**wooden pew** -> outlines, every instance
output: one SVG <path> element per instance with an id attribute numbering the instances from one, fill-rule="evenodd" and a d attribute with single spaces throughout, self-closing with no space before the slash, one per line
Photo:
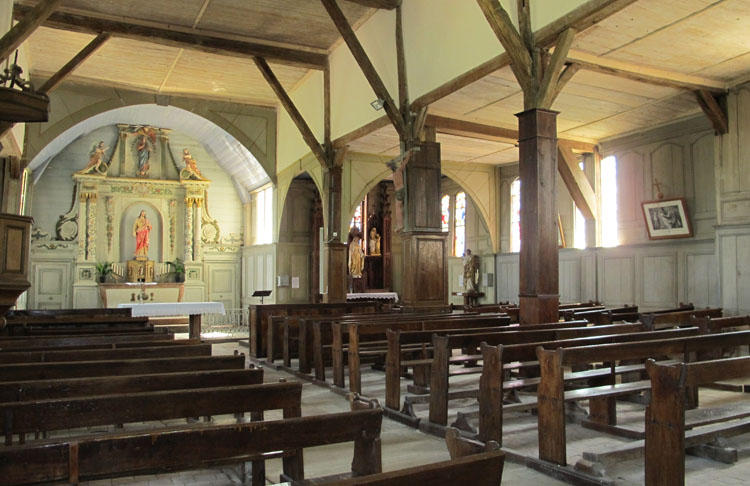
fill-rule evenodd
<path id="1" fill-rule="evenodd" d="M 99 333 L 119 331 L 153 329 L 152 325 L 147 317 L 133 317 L 116 314 L 104 316 L 91 315 L 79 316 L 74 315 L 61 317 L 30 317 L 22 319 L 7 320 L 7 324 L 3 330 L 2 336 L 15 336 L 38 335 L 58 333 Z"/>
<path id="2" fill-rule="evenodd" d="M 134 347 L 129 348 L 107 349 L 72 350 L 63 350 L 0 352 L 0 364 L 19 363 L 33 363 L 79 361 L 113 360 L 140 359 L 198 356 L 211 356 L 212 344 L 192 344 L 194 345 L 180 346 Z"/>
<path id="3" fill-rule="evenodd" d="M 492 440 L 502 444 L 503 434 L 503 412 L 535 409 L 538 403 L 536 400 L 518 404 L 503 405 L 504 393 L 513 390 L 539 386 L 541 377 L 512 380 L 506 380 L 505 373 L 513 363 L 522 362 L 536 363 L 537 349 L 555 349 L 559 347 L 587 346 L 612 343 L 640 341 L 644 339 L 666 339 L 699 335 L 700 329 L 696 327 L 653 331 L 645 335 L 639 333 L 584 337 L 525 344 L 491 346 L 486 343 L 482 344 L 483 365 L 479 391 L 477 395 L 479 399 L 479 425 L 478 438 L 484 441 Z M 597 368 L 567 373 L 563 376 L 564 384 L 585 381 L 591 383 L 608 380 L 614 375 L 644 370 L 644 364 L 620 365 L 614 368 Z M 472 413 L 460 414 L 465 419 L 471 417 Z"/>
<path id="4" fill-rule="evenodd" d="M 506 316 L 472 316 L 454 316 L 449 318 L 407 321 L 395 321 L 379 322 L 375 321 L 356 323 L 336 323 L 332 324 L 333 338 L 332 347 L 333 369 L 334 373 L 333 377 L 334 385 L 341 388 L 345 388 L 343 365 L 343 358 L 346 351 L 348 364 L 349 386 L 349 391 L 361 394 L 361 380 L 360 363 L 361 355 L 367 352 L 376 353 L 384 358 L 387 352 L 386 330 L 390 329 L 395 330 L 438 330 L 485 327 L 492 328 L 502 327 L 510 325 L 510 319 Z M 360 349 L 363 339 L 378 343 L 378 347 L 367 350 Z M 345 329 L 348 341 L 343 338 Z"/>
<path id="5" fill-rule="evenodd" d="M 385 315 L 379 314 L 362 314 L 358 316 L 324 316 L 318 316 L 312 319 L 300 319 L 301 328 L 311 325 L 313 340 L 311 347 L 316 379 L 325 381 L 325 364 L 333 362 L 332 352 L 333 334 L 333 324 L 339 322 L 367 322 L 371 321 L 388 322 L 397 321 L 395 322 L 416 321 L 427 319 L 441 319 L 454 317 L 449 313 L 425 313 L 389 314 Z M 458 314 L 462 317 L 475 314 Z M 300 339 L 304 338 L 304 334 L 300 334 Z"/>
<path id="6" fill-rule="evenodd" d="M 750 357 L 732 358 L 667 366 L 658 364 L 653 360 L 648 361 L 646 367 L 650 378 L 651 392 L 651 400 L 646 410 L 645 465 L 645 485 L 652 486 L 667 484 L 674 485 L 685 484 L 685 448 L 704 442 L 712 437 L 733 433 L 743 433 L 750 430 L 750 420 L 745 415 L 740 423 L 711 425 L 709 432 L 704 428 L 686 434 L 685 428 L 686 390 L 717 381 L 750 376 Z M 728 421 L 733 417 L 724 417 Z"/>
<path id="7" fill-rule="evenodd" d="M 458 359 L 482 359 L 482 355 L 470 356 L 452 357 L 452 349 L 477 348 L 484 343 L 492 346 L 503 345 L 553 343 L 563 340 L 600 337 L 599 342 L 611 342 L 620 340 L 637 339 L 647 330 L 642 324 L 619 324 L 550 330 L 513 331 L 466 335 L 462 334 L 443 336 L 433 336 L 433 356 L 431 371 L 429 403 L 429 422 L 443 426 L 447 425 L 449 399 L 460 397 L 449 392 L 450 364 Z M 481 369 L 461 370 L 461 374 L 478 374 Z M 536 363 L 521 363 L 525 366 L 530 365 L 536 366 Z M 473 396 L 477 396 L 480 392 L 472 391 Z M 464 392 L 459 396 L 467 399 Z"/>
<path id="8" fill-rule="evenodd" d="M 102 376 L 152 374 L 176 372 L 229 369 L 243 369 L 245 365 L 245 358 L 242 354 L 237 356 L 207 356 L 149 359 L 93 361 L 32 363 L 33 364 L 7 364 L 0 367 L 0 382 L 72 378 Z"/>
<path id="9" fill-rule="evenodd" d="M 385 407 L 394 410 L 400 410 L 400 377 L 403 369 L 410 367 L 415 368 L 414 374 L 415 378 L 423 373 L 429 377 L 432 360 L 431 356 L 423 356 L 417 359 L 402 359 L 406 351 L 403 346 L 420 346 L 424 351 L 432 350 L 432 340 L 434 335 L 469 334 L 485 334 L 489 332 L 487 328 L 476 328 L 472 329 L 460 329 L 417 331 L 404 331 L 389 329 L 386 334 L 387 338 L 386 373 L 385 382 L 386 386 Z M 585 321 L 570 321 L 566 322 L 522 326 L 512 325 L 503 330 L 509 331 L 522 331 L 569 328 L 585 326 Z M 416 372 L 417 368 L 423 368 L 423 372 Z"/>
<path id="10" fill-rule="evenodd" d="M 5 317 L 9 320 L 21 320 L 27 318 L 32 318 L 39 317 L 50 318 L 70 316 L 132 316 L 132 308 L 82 308 L 80 309 L 19 309 L 9 310 Z"/>
<path id="11" fill-rule="evenodd" d="M 43 432 L 128 423 L 241 413 L 259 413 L 269 410 L 284 410 L 284 416 L 300 416 L 302 384 L 298 383 L 270 383 L 266 384 L 143 392 L 111 395 L 101 395 L 0 403 L 0 416 L 4 417 L 2 429 L 6 446 L 12 445 L 12 435 L 19 435 L 20 443 L 24 443 L 24 435 L 31 432 Z"/>
<path id="12" fill-rule="evenodd" d="M 316 315 L 379 312 L 382 308 L 382 302 L 374 301 L 361 301 L 363 302 L 315 304 L 265 304 L 249 306 L 249 333 L 250 355 L 259 358 L 264 357 L 267 347 L 266 341 L 267 337 L 267 320 L 269 315 Z"/>
<path id="13" fill-rule="evenodd" d="M 651 387 L 648 381 L 615 384 L 613 377 L 609 382 L 600 386 L 570 391 L 564 391 L 564 367 L 586 365 L 592 363 L 611 363 L 621 360 L 656 358 L 678 354 L 688 357 L 690 352 L 696 352 L 733 345 L 750 343 L 750 330 L 719 334 L 683 337 L 661 340 L 647 340 L 632 342 L 570 347 L 561 347 L 555 350 L 537 349 L 537 355 L 541 370 L 541 379 L 537 390 L 539 421 L 539 459 L 561 465 L 566 465 L 567 461 L 565 431 L 565 401 L 589 400 L 592 411 L 592 419 L 608 426 L 616 423 L 615 405 L 614 396 L 647 390 Z"/>
<path id="14" fill-rule="evenodd" d="M 383 473 L 375 474 L 354 478 L 328 481 L 319 479 L 315 481 L 315 486 L 414 486 L 419 485 L 442 486 L 466 485 L 479 486 L 500 486 L 505 457 L 505 453 L 501 451 L 493 451 L 470 455 L 446 461 Z M 296 486 L 310 483 L 292 481 L 290 486 Z"/>
<path id="15" fill-rule="evenodd" d="M 380 434 L 383 410 L 373 409 L 317 416 L 286 418 L 282 420 L 215 426 L 199 425 L 172 427 L 157 431 L 110 434 L 66 440 L 55 440 L 40 444 L 16 445 L 4 448 L 0 457 L 0 486 L 25 485 L 63 481 L 76 484 L 80 481 L 109 478 L 127 475 L 194 469 L 258 459 L 267 452 L 284 451 L 284 476 L 296 480 L 304 479 L 303 448 L 354 441 L 354 454 L 351 471 L 354 476 L 380 473 Z M 266 480 L 253 476 L 253 485 L 258 486 L 264 484 Z M 29 469 L 26 464 L 35 464 Z"/>
<path id="16" fill-rule="evenodd" d="M 0 382 L 0 403 L 7 402 L 54 399 L 98 395 L 114 395 L 118 394 L 183 389 L 190 389 L 263 384 L 263 368 L 251 368 L 249 369 L 239 369 L 181 372 L 157 374 L 93 377 L 7 382 Z"/>
<path id="17" fill-rule="evenodd" d="M 109 345 L 114 345 L 131 342 L 142 342 L 175 341 L 175 334 L 167 333 L 135 333 L 137 334 L 97 335 L 78 336 L 36 337 L 8 337 L 0 340 L 0 351 L 60 348 L 67 348 L 106 344 Z"/>
<path id="18" fill-rule="evenodd" d="M 722 317 L 722 308 L 708 308 L 706 309 L 699 309 L 662 313 L 646 313 L 641 315 L 641 321 L 655 328 L 659 328 L 680 325 L 689 325 L 691 317 Z"/>

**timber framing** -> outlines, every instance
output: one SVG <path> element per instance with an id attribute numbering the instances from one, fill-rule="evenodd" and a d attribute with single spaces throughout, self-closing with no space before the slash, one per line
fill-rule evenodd
<path id="1" fill-rule="evenodd" d="M 112 36 L 108 33 L 102 33 L 97 36 L 78 53 L 43 84 L 38 90 L 40 93 L 49 94 L 62 83 L 62 81 L 99 49 Z M 0 122 L 0 137 L 4 136 L 12 129 L 15 124 L 10 122 Z"/>
<path id="2" fill-rule="evenodd" d="M 323 167 L 327 167 L 329 164 L 324 148 L 320 145 L 312 131 L 305 121 L 302 115 L 296 107 L 291 99 L 270 67 L 264 59 L 257 57 L 254 60 L 259 70 L 274 92 L 291 119 L 300 132 L 305 142 Z"/>
<path id="3" fill-rule="evenodd" d="M 351 3 L 355 3 L 364 6 L 374 8 L 391 10 L 400 7 L 402 0 L 345 0 Z"/>
<path id="4" fill-rule="evenodd" d="M 728 118 L 726 113 L 714 95 L 710 92 L 706 90 L 698 90 L 694 93 L 699 104 L 704 113 L 711 122 L 717 135 L 728 133 Z"/>
<path id="5" fill-rule="evenodd" d="M 5 60 L 14 51 L 40 26 L 41 26 L 60 4 L 63 0 L 43 0 L 34 7 L 28 9 L 22 17 L 15 19 L 19 22 L 0 39 L 0 60 Z"/>
<path id="6" fill-rule="evenodd" d="M 586 220 L 592 220 L 597 219 L 597 198 L 588 180 L 583 172 L 579 167 L 574 153 L 571 147 L 560 141 L 558 144 L 558 155 L 557 159 L 558 167 L 558 171 L 577 207 L 581 212 Z"/>
<path id="7" fill-rule="evenodd" d="M 408 133 L 404 119 L 399 109 L 363 48 L 347 19 L 335 0 L 320 0 L 346 43 L 378 99 L 383 101 L 385 111 L 402 140 L 408 139 Z"/>
<path id="8" fill-rule="evenodd" d="M 89 34 L 108 32 L 114 36 L 158 44 L 247 59 L 259 57 L 275 63 L 323 71 L 327 65 L 327 54 L 315 51 L 268 44 L 259 42 L 219 36 L 214 33 L 202 33 L 198 30 L 173 26 L 165 27 L 155 23 L 100 15 L 94 16 L 66 9 L 51 14 L 42 24 L 47 27 Z M 27 6 L 15 5 L 13 12 L 15 19 L 22 19 L 33 9 Z"/>

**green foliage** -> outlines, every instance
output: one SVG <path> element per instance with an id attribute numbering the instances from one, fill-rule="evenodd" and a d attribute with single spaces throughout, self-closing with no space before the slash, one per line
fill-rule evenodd
<path id="1" fill-rule="evenodd" d="M 105 276 L 113 273 L 112 263 L 110 262 L 105 262 L 101 263 L 97 263 L 96 266 L 96 270 L 98 275 L 101 276 Z"/>
<path id="2" fill-rule="evenodd" d="M 179 258 L 175 258 L 175 260 L 166 262 L 169 267 L 171 268 L 171 272 L 175 273 L 176 274 L 183 274 L 185 273 L 185 269 L 184 262 Z"/>

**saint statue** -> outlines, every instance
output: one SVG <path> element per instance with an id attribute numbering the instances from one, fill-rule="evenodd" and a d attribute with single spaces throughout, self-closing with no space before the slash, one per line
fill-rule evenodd
<path id="1" fill-rule="evenodd" d="M 156 142 L 156 131 L 142 127 L 135 133 L 137 134 L 133 145 L 137 156 L 137 165 L 136 176 L 141 177 L 147 177 L 150 169 L 150 164 L 151 146 Z"/>
<path id="2" fill-rule="evenodd" d="M 207 180 L 202 174 L 198 168 L 195 160 L 192 156 L 189 150 L 186 147 L 183 151 L 183 161 L 186 167 L 180 171 L 180 179 L 185 180 L 189 179 L 200 180 Z"/>
<path id="3" fill-rule="evenodd" d="M 361 236 L 358 228 L 353 228 L 352 238 L 349 244 L 349 262 L 348 267 L 350 276 L 357 278 L 362 278 L 364 267 L 364 256 L 361 245 Z"/>
<path id="4" fill-rule="evenodd" d="M 103 160 L 104 156 L 109 147 L 105 146 L 104 142 L 100 141 L 97 145 L 95 145 L 90 153 L 90 157 L 88 165 L 77 173 L 80 174 L 86 174 L 91 173 L 106 174 L 108 168 L 107 164 Z"/>
<path id="5" fill-rule="evenodd" d="M 381 236 L 377 232 L 376 228 L 372 227 L 370 231 L 369 238 L 369 247 L 371 255 L 381 255 L 381 251 L 380 246 Z"/>
<path id="6" fill-rule="evenodd" d="M 399 231 L 403 229 L 403 219 L 404 202 L 406 191 L 404 180 L 404 171 L 413 153 L 411 150 L 390 161 L 385 164 L 393 171 L 393 178 L 396 200 L 396 205 L 394 213 L 395 230 Z M 402 161 L 399 163 L 399 158 Z"/>
<path id="7" fill-rule="evenodd" d="M 139 215 L 134 222 L 133 231 L 133 235 L 136 240 L 135 258 L 138 260 L 147 260 L 148 256 L 149 240 L 149 236 L 152 226 L 146 216 L 145 210 L 141 210 Z"/>
<path id="8" fill-rule="evenodd" d="M 472 255 L 472 254 L 470 249 L 466 249 L 463 259 L 464 267 L 463 275 L 464 281 L 464 287 L 467 292 L 478 292 L 478 277 L 480 266 L 479 255 Z"/>

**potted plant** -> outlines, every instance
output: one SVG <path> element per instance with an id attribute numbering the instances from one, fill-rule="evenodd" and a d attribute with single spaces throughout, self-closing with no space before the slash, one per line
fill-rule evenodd
<path id="1" fill-rule="evenodd" d="M 96 270 L 98 277 L 98 281 L 101 283 L 105 283 L 107 275 L 111 274 L 113 273 L 112 262 L 104 262 L 102 263 L 96 263 Z"/>
<path id="2" fill-rule="evenodd" d="M 175 258 L 175 260 L 166 262 L 172 269 L 170 273 L 174 274 L 175 282 L 184 282 L 185 278 L 185 269 L 184 262 L 179 258 Z"/>

